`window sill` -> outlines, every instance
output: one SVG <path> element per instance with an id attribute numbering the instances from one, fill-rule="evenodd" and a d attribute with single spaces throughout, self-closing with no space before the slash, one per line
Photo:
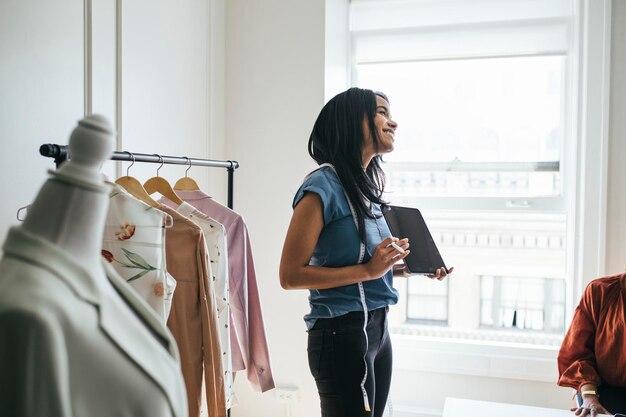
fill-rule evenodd
<path id="1" fill-rule="evenodd" d="M 555 383 L 558 377 L 557 360 L 559 346 L 509 342 L 490 340 L 464 339 L 452 337 L 430 336 L 422 334 L 401 334 L 402 325 L 390 330 L 394 351 L 394 368 L 401 370 L 496 378 L 514 379 L 550 383 Z"/>
<path id="2" fill-rule="evenodd" d="M 419 324 L 406 322 L 406 324 L 398 324 L 390 326 L 391 333 L 399 334 L 447 339 L 454 341 L 474 341 L 481 343 L 493 344 L 507 346 L 538 346 L 558 348 L 562 342 L 563 334 L 552 334 L 534 331 L 517 331 L 513 329 L 509 330 L 503 329 L 499 330 L 487 329 L 472 329 L 452 328 L 444 326 Z"/>

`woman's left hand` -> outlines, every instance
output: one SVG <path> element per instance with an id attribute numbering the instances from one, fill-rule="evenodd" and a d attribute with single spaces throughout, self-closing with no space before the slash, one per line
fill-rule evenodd
<path id="1" fill-rule="evenodd" d="M 432 279 L 436 279 L 440 281 L 444 279 L 445 277 L 453 272 L 454 268 L 455 267 L 450 267 L 447 271 L 447 273 L 445 268 L 438 268 L 435 273 L 436 274 L 430 274 L 426 275 L 427 277 Z"/>
<path id="2" fill-rule="evenodd" d="M 599 401 L 598 397 L 594 395 L 584 395 L 583 398 L 583 404 L 579 407 L 575 407 L 570 410 L 577 416 L 584 417 L 595 417 L 599 414 L 611 414 Z"/>

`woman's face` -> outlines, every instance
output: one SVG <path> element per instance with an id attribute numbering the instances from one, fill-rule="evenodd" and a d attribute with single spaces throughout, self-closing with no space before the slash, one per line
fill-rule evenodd
<path id="1" fill-rule="evenodd" d="M 364 119 L 364 132 L 365 136 L 363 150 L 363 154 L 364 162 L 369 163 L 372 157 L 390 152 L 394 150 L 395 132 L 397 126 L 396 122 L 391 118 L 390 107 L 388 102 L 380 96 L 376 96 L 376 113 L 374 119 L 376 134 L 379 140 L 377 150 L 374 145 L 374 139 L 370 132 L 366 116 Z"/>

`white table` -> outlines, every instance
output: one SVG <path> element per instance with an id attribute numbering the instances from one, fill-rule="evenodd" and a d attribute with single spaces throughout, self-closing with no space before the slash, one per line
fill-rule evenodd
<path id="1" fill-rule="evenodd" d="M 501 403 L 453 398 L 446 398 L 442 417 L 576 417 L 573 413 L 568 410 L 547 408 Z M 598 416 L 610 416 L 605 414 L 598 414 Z"/>

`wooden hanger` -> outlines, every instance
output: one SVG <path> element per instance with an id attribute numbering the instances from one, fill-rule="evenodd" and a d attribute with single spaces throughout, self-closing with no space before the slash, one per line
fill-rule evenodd
<path id="1" fill-rule="evenodd" d="M 143 185 L 143 187 L 148 194 L 153 194 L 157 192 L 171 201 L 180 206 L 183 202 L 174 191 L 168 181 L 162 177 L 159 176 L 159 171 L 164 164 L 163 159 L 160 155 L 156 155 L 161 159 L 161 164 L 157 170 L 157 175 L 147 180 Z"/>
<path id="2" fill-rule="evenodd" d="M 132 163 L 127 169 L 127 175 L 119 178 L 114 182 L 119 185 L 136 198 L 152 207 L 156 207 L 159 205 L 149 194 L 144 188 L 140 182 L 135 178 L 129 175 L 129 170 L 131 166 L 135 164 L 135 159 L 133 154 L 127 151 L 132 158 Z"/>
<path id="3" fill-rule="evenodd" d="M 188 172 L 191 167 L 191 160 L 187 157 L 183 157 L 188 160 L 189 166 L 185 172 L 185 176 L 181 178 L 176 182 L 174 186 L 174 190 L 187 191 L 191 191 L 200 190 L 200 188 L 194 179 L 188 177 Z"/>

